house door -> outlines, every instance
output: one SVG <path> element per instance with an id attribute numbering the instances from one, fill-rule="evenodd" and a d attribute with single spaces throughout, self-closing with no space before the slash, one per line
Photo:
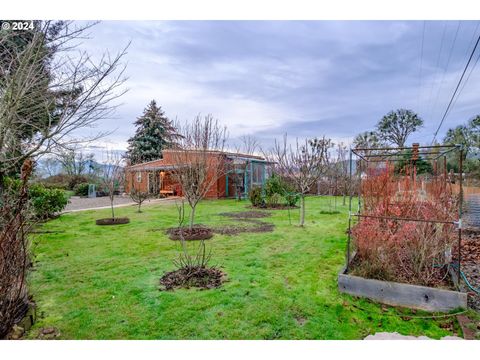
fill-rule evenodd
<path id="1" fill-rule="evenodd" d="M 148 190 L 149 194 L 153 194 L 156 195 L 159 193 L 160 185 L 159 173 L 157 172 L 149 172 L 148 177 Z"/>

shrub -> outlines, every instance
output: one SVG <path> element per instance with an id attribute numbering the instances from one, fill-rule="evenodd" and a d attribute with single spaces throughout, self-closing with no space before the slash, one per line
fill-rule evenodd
<path id="1" fill-rule="evenodd" d="M 267 206 L 270 207 L 274 207 L 278 206 L 281 202 L 283 198 L 282 197 L 279 193 L 274 193 L 270 195 L 265 197 L 265 201 Z"/>
<path id="2" fill-rule="evenodd" d="M 68 200 L 63 190 L 57 189 L 47 189 L 42 185 L 34 184 L 30 186 L 28 191 L 31 204 L 32 204 L 32 209 L 35 217 L 41 219 L 47 219 L 53 217 L 57 213 L 63 210 L 67 204 Z"/>
<path id="3" fill-rule="evenodd" d="M 40 181 L 41 184 L 48 188 L 57 188 L 67 190 L 75 190 L 75 186 L 82 183 L 91 183 L 92 179 L 88 176 L 82 175 L 76 175 L 58 174 L 49 177 Z"/>
<path id="4" fill-rule="evenodd" d="M 296 206 L 296 205 L 300 199 L 300 195 L 296 193 L 294 187 L 283 178 L 275 174 L 274 174 L 265 182 L 265 194 L 267 206 L 277 206 L 283 199 L 287 206 Z"/>
<path id="5" fill-rule="evenodd" d="M 69 190 L 75 190 L 75 188 L 76 186 L 81 184 L 88 183 L 89 182 L 89 178 L 87 176 L 81 175 L 71 175 L 73 176 L 69 176 L 67 188 Z"/>
<path id="6" fill-rule="evenodd" d="M 357 253 L 357 261 L 354 265 L 354 273 L 361 276 L 378 279 L 412 283 L 420 285 L 434 285 L 438 278 L 439 269 L 434 265 L 449 262 L 444 255 L 451 249 L 456 240 L 456 234 L 454 226 L 448 223 L 438 223 L 398 220 L 398 218 L 428 220 L 453 221 L 458 210 L 458 204 L 450 184 L 441 179 L 434 179 L 425 186 L 424 194 L 408 175 L 395 179 L 392 167 L 381 174 L 363 179 L 361 191 L 364 201 L 363 214 L 373 216 L 362 218 L 352 229 L 351 233 Z"/>
<path id="7" fill-rule="evenodd" d="M 284 197 L 285 201 L 287 206 L 293 207 L 297 205 L 297 204 L 300 199 L 300 195 L 298 193 L 294 192 L 287 192 L 286 190 Z"/>
<path id="8" fill-rule="evenodd" d="M 80 196 L 86 196 L 88 195 L 89 187 L 89 183 L 81 183 L 76 185 L 75 185 L 74 189 L 75 195 Z"/>
<path id="9" fill-rule="evenodd" d="M 282 180 L 278 175 L 274 174 L 267 179 L 267 180 L 265 184 L 265 194 L 266 198 L 268 198 L 275 194 L 278 194 L 282 196 L 284 194 L 285 188 Z"/>
<path id="10" fill-rule="evenodd" d="M 252 187 L 249 193 L 249 199 L 253 207 L 259 207 L 264 206 L 264 201 L 262 193 L 262 188 L 260 187 Z"/>
<path id="11" fill-rule="evenodd" d="M 68 190 L 68 176 L 63 174 L 57 174 L 59 175 L 54 175 L 49 177 L 45 179 L 42 179 L 38 182 L 48 188 L 57 188 L 61 189 Z"/>

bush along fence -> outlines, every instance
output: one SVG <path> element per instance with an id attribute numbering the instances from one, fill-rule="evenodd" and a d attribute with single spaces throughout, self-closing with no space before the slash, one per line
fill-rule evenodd
<path id="1" fill-rule="evenodd" d="M 349 201 L 348 239 L 346 253 L 346 266 L 339 275 L 339 291 L 373 299 L 384 303 L 433 311 L 446 311 L 467 306 L 466 294 L 451 290 L 460 282 L 461 266 L 462 211 L 463 194 L 462 189 L 462 146 L 420 146 L 414 143 L 413 147 L 352 149 L 350 153 L 350 178 L 357 177 L 356 213 L 353 211 L 354 199 L 351 194 Z M 458 175 L 448 171 L 447 156 L 459 156 L 460 171 Z M 460 187 L 458 192 L 453 190 L 454 183 Z M 449 279 L 451 273 L 455 279 Z"/>
<path id="2" fill-rule="evenodd" d="M 300 194 L 296 192 L 292 184 L 286 179 L 277 174 L 273 173 L 266 181 L 263 187 L 258 186 L 256 187 L 252 187 L 249 193 L 249 199 L 253 207 L 266 208 L 296 208 L 300 198 Z"/>

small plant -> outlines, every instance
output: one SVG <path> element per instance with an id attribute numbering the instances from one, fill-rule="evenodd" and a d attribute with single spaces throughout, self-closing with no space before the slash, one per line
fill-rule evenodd
<path id="1" fill-rule="evenodd" d="M 75 195 L 80 196 L 88 196 L 89 187 L 89 183 L 80 183 L 76 185 L 75 186 L 73 190 L 74 190 Z"/>
<path id="2" fill-rule="evenodd" d="M 150 195 L 148 191 L 146 191 L 142 190 L 139 184 L 135 181 L 133 171 L 131 174 L 131 181 L 132 187 L 130 191 L 130 197 L 134 203 L 135 202 L 138 206 L 138 210 L 136 211 L 141 214 L 141 206 L 143 202 L 150 198 Z"/>
<path id="3" fill-rule="evenodd" d="M 295 192 L 285 191 L 285 193 L 284 198 L 287 206 L 291 207 L 295 207 L 299 201 L 300 200 L 300 196 L 299 194 Z"/>
<path id="4" fill-rule="evenodd" d="M 252 188 L 249 193 L 249 199 L 253 207 L 263 207 L 265 204 L 262 193 L 262 188 L 260 187 L 252 187 Z"/>
<path id="5" fill-rule="evenodd" d="M 138 189 L 134 187 L 133 186 L 130 192 L 130 197 L 138 206 L 137 212 L 139 213 L 143 212 L 141 210 L 141 206 L 145 200 L 146 201 L 150 196 L 147 191 L 143 191 Z"/>
<path id="6" fill-rule="evenodd" d="M 265 195 L 267 198 L 270 197 L 275 194 L 283 195 L 285 188 L 284 183 L 280 177 L 274 173 L 269 177 L 265 183 Z"/>
<path id="7" fill-rule="evenodd" d="M 209 264 L 212 255 L 211 248 L 207 251 L 206 240 L 203 236 L 199 238 L 195 245 L 188 245 L 186 237 L 190 232 L 198 227 L 185 227 L 185 207 L 183 199 L 180 203 L 175 203 L 178 211 L 178 227 L 174 228 L 175 232 L 175 239 L 179 241 L 181 249 L 178 256 L 174 261 L 175 270 L 164 274 L 160 280 L 161 290 L 172 290 L 176 288 L 183 288 L 196 287 L 208 289 L 218 287 L 223 283 L 225 275 L 221 270 Z"/>
<path id="8" fill-rule="evenodd" d="M 265 197 L 265 200 L 267 207 L 271 207 L 274 208 L 278 206 L 282 201 L 283 198 L 282 197 L 279 193 L 274 193 Z"/>
<path id="9" fill-rule="evenodd" d="M 70 175 L 69 177 L 68 175 L 67 185 L 67 189 L 70 190 L 75 190 L 75 189 L 78 185 L 88 183 L 90 178 L 84 175 Z"/>

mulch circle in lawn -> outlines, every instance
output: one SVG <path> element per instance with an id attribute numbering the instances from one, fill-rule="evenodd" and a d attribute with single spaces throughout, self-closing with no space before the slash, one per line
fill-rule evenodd
<path id="1" fill-rule="evenodd" d="M 219 215 L 228 217 L 242 222 L 245 224 L 253 224 L 251 225 L 241 225 L 237 224 L 233 225 L 227 225 L 219 227 L 216 227 L 212 230 L 216 233 L 224 235 L 235 235 L 248 232 L 253 233 L 272 232 L 275 226 L 274 224 L 261 221 L 255 219 L 261 218 L 270 217 L 271 213 L 259 211 L 246 211 L 244 212 L 234 212 L 220 213 Z"/>
<path id="2" fill-rule="evenodd" d="M 130 219 L 128 218 L 102 218 L 104 219 L 100 219 L 96 220 L 96 225 L 115 225 L 126 224 L 130 222 Z"/>
<path id="3" fill-rule="evenodd" d="M 167 229 L 167 233 L 171 240 L 181 240 L 182 238 L 189 241 L 194 240 L 204 240 L 209 239 L 213 237 L 213 230 L 210 228 L 203 225 L 195 225 L 192 227 L 179 227 L 171 228 Z"/>
<path id="4" fill-rule="evenodd" d="M 196 266 L 192 267 L 186 267 L 173 271 L 165 273 L 160 280 L 160 290 L 163 291 L 173 290 L 176 288 L 191 288 L 193 287 L 203 289 L 210 289 L 220 287 L 226 280 L 226 274 L 216 267 L 205 267 Z"/>

